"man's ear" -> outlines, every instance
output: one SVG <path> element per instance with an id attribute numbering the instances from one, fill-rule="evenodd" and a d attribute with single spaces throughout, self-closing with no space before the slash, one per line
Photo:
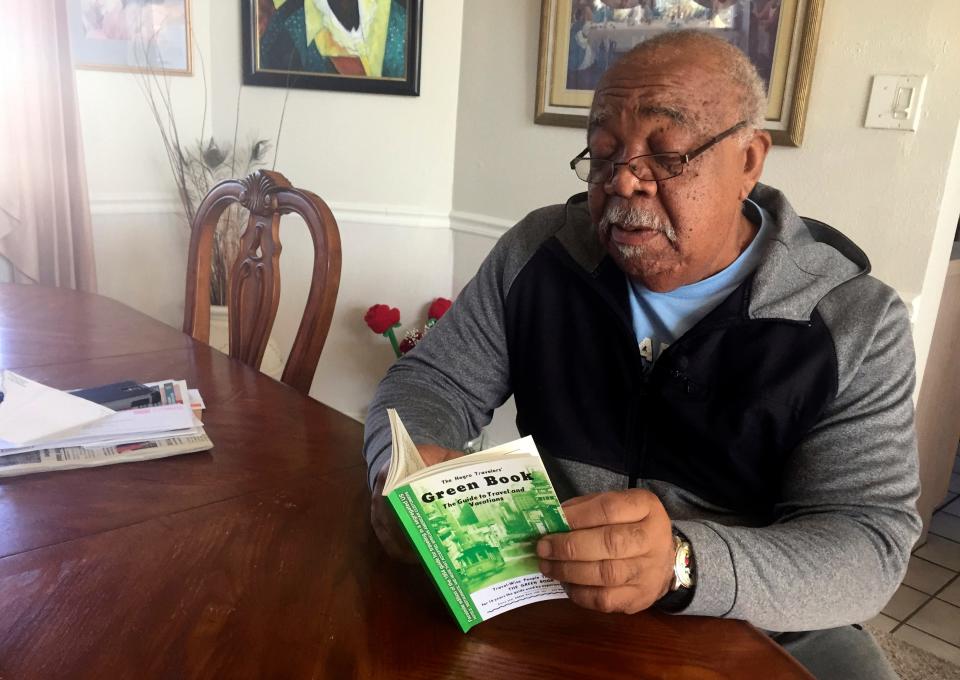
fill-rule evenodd
<path id="1" fill-rule="evenodd" d="M 761 176 L 766 156 L 772 144 L 772 139 L 769 133 L 763 130 L 757 130 L 744 152 L 743 180 L 740 192 L 740 201 L 746 199 Z"/>

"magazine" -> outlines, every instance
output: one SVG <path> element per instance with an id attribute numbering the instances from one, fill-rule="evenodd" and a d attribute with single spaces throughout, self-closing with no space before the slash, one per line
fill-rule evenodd
<path id="1" fill-rule="evenodd" d="M 383 491 L 449 608 L 464 633 L 481 621 L 529 603 L 567 597 L 559 583 L 540 574 L 535 549 L 537 540 L 544 534 L 569 530 L 562 508 L 531 437 L 427 467 L 394 409 L 388 409 L 393 441 L 392 456 Z"/>

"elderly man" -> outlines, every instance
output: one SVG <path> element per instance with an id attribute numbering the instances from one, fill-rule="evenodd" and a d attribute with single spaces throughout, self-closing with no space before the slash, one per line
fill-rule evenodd
<path id="1" fill-rule="evenodd" d="M 591 110 L 586 149 L 570 163 L 589 191 L 532 213 L 501 239 L 443 320 L 409 356 L 391 368 L 370 408 L 365 448 L 373 494 L 372 521 L 384 545 L 395 554 L 403 548 L 379 494 L 390 451 L 385 407 L 396 407 L 429 464 L 445 459 L 489 421 L 493 409 L 514 394 L 519 431 L 535 436 L 573 531 L 544 537 L 538 544 L 542 572 L 564 583 L 573 603 L 600 611 L 633 613 L 654 605 L 678 613 L 745 619 L 766 630 L 820 678 L 894 678 L 870 635 L 854 625 L 876 615 L 896 589 L 921 526 L 914 505 L 919 489 L 913 427 L 914 354 L 905 307 L 891 289 L 868 275 L 870 265 L 861 249 L 827 225 L 799 219 L 781 192 L 758 183 L 771 140 L 763 129 L 764 92 L 755 69 L 738 49 L 706 34 L 680 31 L 638 45 L 602 77 Z"/>

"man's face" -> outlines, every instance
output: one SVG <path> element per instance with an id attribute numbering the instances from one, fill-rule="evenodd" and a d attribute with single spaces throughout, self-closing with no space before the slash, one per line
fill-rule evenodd
<path id="1" fill-rule="evenodd" d="M 666 291 L 707 278 L 732 262 L 756 233 L 741 214 L 742 200 L 756 181 L 747 177 L 747 155 L 736 136 L 725 139 L 689 163 L 682 175 L 661 182 L 641 181 L 622 165 L 608 183 L 588 185 L 588 205 L 600 239 L 622 270 L 652 290 Z M 681 56 L 619 63 L 606 73 L 595 96 L 588 142 L 591 156 L 622 162 L 639 155 L 669 152 L 687 153 L 739 121 L 735 99 L 725 78 L 704 65 L 704 60 L 688 53 Z"/>

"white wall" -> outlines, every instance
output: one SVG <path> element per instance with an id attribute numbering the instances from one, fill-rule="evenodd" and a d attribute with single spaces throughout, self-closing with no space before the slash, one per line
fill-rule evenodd
<path id="1" fill-rule="evenodd" d="M 516 220 L 537 207 L 563 201 L 571 194 L 585 189 L 569 169 L 568 161 L 583 149 L 586 132 L 569 128 L 533 124 L 539 32 L 540 3 L 505 0 L 485 0 L 481 2 L 468 2 L 465 7 L 460 99 L 458 110 L 454 194 L 454 211 Z"/>
<path id="2" fill-rule="evenodd" d="M 897 289 L 908 303 L 920 295 L 915 313 L 915 334 L 919 367 L 926 358 L 960 202 L 960 184 L 947 182 L 947 171 L 956 157 L 954 146 L 960 114 L 960 43 L 955 32 L 960 23 L 960 4 L 953 0 L 933 0 L 912 4 L 907 12 L 899 0 L 877 0 L 871 3 L 829 2 L 824 13 L 804 145 L 800 148 L 774 147 L 768 159 L 763 180 L 784 190 L 800 213 L 831 223 L 859 242 L 873 262 L 874 274 Z M 539 3 L 489 0 L 466 5 L 454 189 L 455 291 L 467 280 L 502 228 L 538 206 L 560 202 L 583 188 L 566 164 L 584 146 L 584 131 L 533 125 L 539 26 Z M 873 73 L 927 74 L 928 82 L 922 121 L 917 134 L 862 128 Z"/>
<path id="3" fill-rule="evenodd" d="M 188 236 L 186 221 L 179 217 L 175 189 L 158 128 L 153 119 L 135 74 L 94 70 L 76 70 L 79 108 L 91 205 L 94 247 L 100 293 L 119 300 L 172 325 L 181 326 Z M 201 79 L 197 77 L 170 76 L 168 81 L 178 127 L 184 141 L 196 139 L 201 131 L 205 96 Z M 205 54 L 209 53 L 210 36 L 209 13 L 205 1 L 193 2 L 193 35 L 196 46 Z"/>
<path id="4" fill-rule="evenodd" d="M 393 358 L 388 342 L 368 330 L 361 317 L 369 305 L 383 302 L 400 308 L 405 326 L 424 321 L 425 308 L 434 297 L 451 295 L 452 243 L 448 220 L 452 202 L 453 166 L 463 0 L 425 3 L 422 54 L 421 97 L 411 97 L 295 90 L 289 93 L 276 167 L 295 185 L 309 189 L 327 200 L 339 222 L 343 249 L 343 274 L 333 323 L 310 395 L 354 417 L 362 417 L 376 384 Z M 95 219 L 95 243 L 102 293 L 125 302 L 177 327 L 181 324 L 186 250 L 185 230 L 177 231 L 173 191 L 154 127 L 130 75 L 78 72 L 82 121 Z M 241 36 L 239 3 L 228 0 L 192 0 L 192 15 L 208 70 L 211 130 L 218 140 L 232 140 L 238 90 L 241 86 Z M 273 337 L 284 353 L 289 350 L 308 290 L 313 252 L 305 226 L 289 217 L 280 232 L 284 245 L 281 257 L 282 295 Z M 285 92 L 282 88 L 242 87 L 240 104 L 240 139 L 253 134 L 274 139 Z M 189 120 L 200 111 L 202 99 L 198 60 L 193 75 L 177 84 L 178 119 Z M 144 270 L 167 269 L 166 276 L 145 281 Z M 151 204 L 147 215 L 130 214 L 137 204 Z M 133 252 L 141 259 L 136 268 L 130 265 Z"/>

